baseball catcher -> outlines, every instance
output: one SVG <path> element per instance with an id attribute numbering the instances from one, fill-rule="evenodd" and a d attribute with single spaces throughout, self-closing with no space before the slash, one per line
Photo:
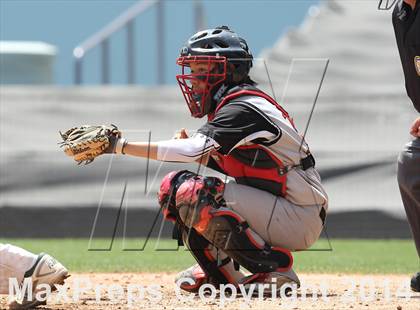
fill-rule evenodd
<path id="1" fill-rule="evenodd" d="M 253 58 L 245 40 L 225 26 L 195 33 L 181 50 L 177 63 L 182 72 L 176 77 L 193 118 L 207 118 L 206 123 L 190 138 L 184 129 L 175 139 L 150 143 L 146 142 L 129 142 L 123 138 L 116 128 L 103 130 L 95 141 L 109 141 L 99 147 L 96 142 L 90 144 L 91 138 L 84 139 L 84 133 L 77 130 L 63 134 L 64 146 L 77 161 L 90 162 L 96 156 L 103 153 L 113 153 L 152 158 L 156 160 L 176 162 L 196 162 L 234 178 L 227 183 L 216 177 L 202 176 L 190 171 L 175 171 L 166 175 L 162 181 L 158 195 L 158 200 L 166 219 L 175 222 L 174 236 L 190 250 L 198 263 L 178 275 L 177 282 L 184 291 L 196 292 L 205 282 L 217 285 L 229 283 L 234 285 L 243 284 L 275 283 L 278 289 L 286 282 L 293 282 L 299 285 L 299 279 L 292 269 L 292 251 L 307 249 L 319 238 L 326 216 L 328 199 L 316 170 L 314 157 L 286 111 L 278 102 L 257 88 L 255 83 L 249 76 Z M 251 275 L 245 275 L 242 270 L 248 270 Z M 89 144 L 95 146 L 91 152 Z"/>

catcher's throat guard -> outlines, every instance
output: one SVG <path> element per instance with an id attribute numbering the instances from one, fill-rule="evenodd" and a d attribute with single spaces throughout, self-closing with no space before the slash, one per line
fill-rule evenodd
<path id="1" fill-rule="evenodd" d="M 191 230 L 202 236 L 211 244 L 224 252 L 237 263 L 253 273 L 279 271 L 285 271 L 291 268 L 293 260 L 289 250 L 268 245 L 257 233 L 252 230 L 244 219 L 233 210 L 227 207 L 223 198 L 224 186 L 223 181 L 215 177 L 203 177 L 187 171 L 176 174 L 172 173 L 166 175 L 171 178 L 171 185 L 170 193 L 166 194 L 160 192 L 158 197 L 166 197 L 167 199 L 159 201 L 164 209 L 171 209 L 168 213 L 177 217 L 178 224 L 185 227 L 184 230 Z"/>

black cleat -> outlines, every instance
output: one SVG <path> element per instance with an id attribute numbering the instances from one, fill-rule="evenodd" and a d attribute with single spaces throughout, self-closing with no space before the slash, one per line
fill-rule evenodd
<path id="1" fill-rule="evenodd" d="M 411 284 L 410 282 L 411 290 L 415 292 L 420 292 L 420 272 L 417 272 L 411 279 Z"/>

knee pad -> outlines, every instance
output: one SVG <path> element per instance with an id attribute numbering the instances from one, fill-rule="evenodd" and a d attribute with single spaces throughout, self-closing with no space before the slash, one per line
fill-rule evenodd
<path id="1" fill-rule="evenodd" d="M 184 181 L 179 187 L 176 193 L 176 208 L 182 221 L 187 227 L 195 229 L 200 235 L 205 230 L 211 217 L 211 213 L 226 204 L 223 198 L 224 188 L 225 186 L 223 181 L 216 177 L 204 177 L 197 175 Z"/>
<path id="2" fill-rule="evenodd" d="M 177 190 L 182 183 L 187 179 L 196 176 L 196 174 L 187 170 L 181 171 L 173 171 L 167 174 L 162 180 L 158 194 L 158 201 L 161 208 L 163 212 L 164 218 L 168 220 L 175 221 L 177 217 L 176 201 L 175 200 Z"/>

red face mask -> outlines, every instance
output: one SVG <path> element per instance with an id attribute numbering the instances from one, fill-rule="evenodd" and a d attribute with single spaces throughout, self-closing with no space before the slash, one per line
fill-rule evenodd
<path id="1" fill-rule="evenodd" d="M 177 58 L 177 64 L 182 67 L 182 74 L 176 76 L 176 77 L 188 106 L 193 117 L 200 118 L 209 113 L 211 106 L 211 100 L 210 95 L 215 86 L 223 82 L 226 78 L 226 70 L 227 64 L 226 57 L 218 56 L 185 56 Z M 203 72 L 191 72 L 191 63 L 200 64 L 200 68 L 204 68 Z"/>

